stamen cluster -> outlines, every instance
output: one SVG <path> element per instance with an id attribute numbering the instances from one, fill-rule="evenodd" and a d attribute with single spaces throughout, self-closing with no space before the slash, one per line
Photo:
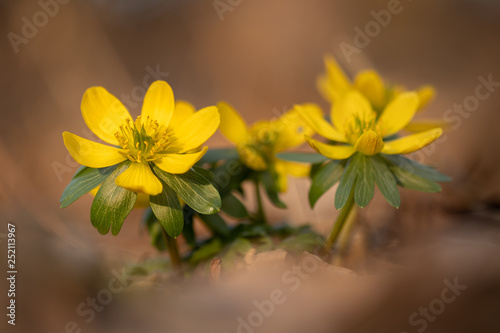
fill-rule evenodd
<path id="1" fill-rule="evenodd" d="M 369 131 L 373 131 L 374 132 L 381 137 L 384 137 L 384 131 L 379 121 L 378 122 L 375 115 L 371 116 L 364 117 L 360 117 L 355 114 L 346 120 L 344 133 L 348 142 L 354 145 L 362 134 Z"/>
<path id="2" fill-rule="evenodd" d="M 171 134 L 167 132 L 167 130 L 159 126 L 158 122 L 147 117 L 145 122 L 142 122 L 141 116 L 138 116 L 135 122 L 132 122 L 130 118 L 126 119 L 125 123 L 120 126 L 120 130 L 115 133 L 116 138 L 123 149 L 121 153 L 132 162 L 152 162 L 160 158 L 160 154 L 164 153 L 171 143 L 170 138 Z"/>

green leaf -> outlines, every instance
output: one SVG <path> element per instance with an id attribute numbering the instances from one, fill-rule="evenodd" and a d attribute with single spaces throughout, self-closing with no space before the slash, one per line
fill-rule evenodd
<path id="1" fill-rule="evenodd" d="M 215 186 L 214 181 L 215 183 L 214 175 L 211 171 L 204 168 L 203 167 L 193 166 L 193 169 L 198 173 L 204 177 L 209 181 Z"/>
<path id="2" fill-rule="evenodd" d="M 314 178 L 314 177 L 318 171 L 320 171 L 324 164 L 320 163 L 316 163 L 318 164 L 312 164 L 311 167 L 309 174 L 309 176 L 311 179 Z"/>
<path id="3" fill-rule="evenodd" d="M 330 161 L 320 167 L 315 173 L 312 179 L 311 187 L 309 193 L 309 202 L 311 207 L 313 208 L 320 197 L 332 187 L 336 183 L 341 179 L 344 169 L 344 164 L 340 161 Z"/>
<path id="4" fill-rule="evenodd" d="M 357 205 L 363 208 L 370 202 L 373 197 L 375 184 L 374 182 L 372 162 L 372 157 L 362 154 L 358 154 L 356 163 L 357 175 L 355 185 L 354 199 Z"/>
<path id="5" fill-rule="evenodd" d="M 243 255 L 245 255 L 252 247 L 251 243 L 249 240 L 242 238 L 238 238 L 233 242 L 231 246 L 231 250 L 233 250 L 237 253 Z"/>
<path id="6" fill-rule="evenodd" d="M 163 237 L 162 230 L 163 228 L 158 220 L 155 220 L 154 224 L 150 225 L 149 231 L 151 239 L 151 245 L 155 247 L 157 250 L 161 251 L 165 251 L 167 248 Z"/>
<path id="7" fill-rule="evenodd" d="M 253 242 L 255 245 L 256 252 L 261 252 L 270 251 L 274 249 L 274 242 L 272 238 L 267 235 L 265 236 L 260 238 L 253 241 Z"/>
<path id="8" fill-rule="evenodd" d="M 286 153 L 281 153 L 276 155 L 277 158 L 287 161 L 304 163 L 308 163 L 315 164 L 322 163 L 328 160 L 328 158 L 320 154 L 316 153 L 310 153 L 288 152 L 284 152 Z"/>
<path id="9" fill-rule="evenodd" d="M 123 270 L 123 276 L 128 279 L 132 279 L 135 276 L 145 276 L 157 273 L 158 272 L 167 272 L 172 269 L 168 261 L 161 256 L 157 257 L 140 261 L 139 263 L 126 266 Z"/>
<path id="10" fill-rule="evenodd" d="M 176 192 L 179 197 L 188 205 L 196 211 L 202 214 L 213 214 L 219 211 L 221 207 L 221 199 L 218 192 L 212 184 L 204 177 L 193 169 L 191 169 L 184 174 L 175 175 L 163 171 L 156 166 L 154 166 L 155 174 Z"/>
<path id="11" fill-rule="evenodd" d="M 237 148 L 223 148 L 221 149 L 209 149 L 205 154 L 200 160 L 198 163 L 201 164 L 206 164 L 204 163 L 211 164 L 216 163 L 222 160 L 224 160 L 235 159 L 239 157 L 238 153 L 236 149 Z"/>
<path id="12" fill-rule="evenodd" d="M 395 177 L 388 167 L 387 163 L 384 159 L 379 156 L 374 156 L 372 160 L 373 171 L 373 175 L 377 184 L 377 185 L 385 199 L 389 202 L 390 205 L 398 209 L 401 203 L 399 191 Z"/>
<path id="13" fill-rule="evenodd" d="M 126 267 L 125 269 L 126 275 L 129 276 L 135 277 L 138 276 L 147 276 L 149 272 L 143 267 L 139 265 L 132 265 L 134 266 Z"/>
<path id="14" fill-rule="evenodd" d="M 184 221 L 183 211 L 175 191 L 162 181 L 163 189 L 159 195 L 154 196 L 150 196 L 150 202 L 152 210 L 154 214 L 170 237 L 177 238 L 182 233 Z"/>
<path id="15" fill-rule="evenodd" d="M 196 235 L 195 235 L 193 219 L 194 219 L 195 212 L 192 208 L 187 205 L 185 205 L 183 209 L 183 213 L 184 225 L 182 233 L 186 241 L 190 246 L 192 248 L 194 248 L 196 244 Z"/>
<path id="16" fill-rule="evenodd" d="M 318 248 L 320 245 L 324 245 L 324 239 L 318 235 L 313 233 L 305 233 L 301 234 L 287 238 L 280 243 L 278 247 L 288 251 L 293 252 L 300 254 L 305 251 L 309 251 L 311 252 Z"/>
<path id="17" fill-rule="evenodd" d="M 276 181 L 277 177 L 273 176 L 273 175 L 270 171 L 266 171 L 261 173 L 261 178 L 260 176 L 261 182 L 265 189 L 267 195 L 271 202 L 277 207 L 282 209 L 287 208 L 286 204 L 282 202 L 279 198 L 278 193 Z"/>
<path id="18" fill-rule="evenodd" d="M 111 233 L 115 236 L 119 233 L 125 219 L 129 214 L 133 207 L 137 198 L 137 194 L 116 185 L 115 180 L 119 175 L 129 167 L 130 162 L 125 162 L 120 165 L 102 184 L 96 195 L 91 207 L 91 221 L 93 226 L 103 235 L 108 233 L 111 227 Z"/>
<path id="19" fill-rule="evenodd" d="M 250 174 L 250 170 L 245 166 L 238 160 L 228 160 L 223 163 L 212 169 L 213 175 L 213 183 L 215 187 L 219 190 L 221 197 L 228 193 L 232 190 L 237 190 L 241 187 L 241 183 L 247 179 Z"/>
<path id="20" fill-rule="evenodd" d="M 191 255 L 190 261 L 193 265 L 199 262 L 210 258 L 215 255 L 221 251 L 222 247 L 221 241 L 219 239 L 215 239 L 210 242 L 202 246 Z"/>
<path id="21" fill-rule="evenodd" d="M 339 210 L 344 207 L 349 197 L 357 176 L 357 160 L 360 153 L 357 153 L 348 159 L 346 166 L 343 172 L 341 180 L 336 192 L 335 197 L 335 208 Z"/>
<path id="22" fill-rule="evenodd" d="M 162 233 L 162 227 L 160 223 L 156 217 L 153 213 L 152 209 L 149 207 L 146 211 L 144 218 L 144 222 L 147 228 L 150 235 L 151 241 L 151 245 L 155 247 L 158 251 L 166 251 L 166 245 Z"/>
<path id="23" fill-rule="evenodd" d="M 225 213 L 233 217 L 238 218 L 245 218 L 249 215 L 247 210 L 241 201 L 235 196 L 231 193 L 229 193 L 222 197 L 222 203 L 221 210 Z"/>
<path id="24" fill-rule="evenodd" d="M 441 191 L 441 186 L 435 182 L 418 176 L 404 169 L 398 167 L 394 165 L 389 167 L 392 172 L 396 178 L 399 185 L 405 188 L 426 192 L 436 193 Z"/>
<path id="25" fill-rule="evenodd" d="M 395 165 L 400 168 L 405 170 L 417 176 L 436 182 L 447 182 L 451 180 L 451 178 L 447 176 L 442 174 L 433 168 L 428 166 L 423 165 L 417 162 L 407 158 L 401 155 L 390 155 L 382 154 L 383 158 L 387 160 L 390 164 Z"/>
<path id="26" fill-rule="evenodd" d="M 267 225 L 261 224 L 254 224 L 250 225 L 244 225 L 244 228 L 238 233 L 240 237 L 251 238 L 259 238 L 264 237 L 268 234 L 269 228 Z"/>
<path id="27" fill-rule="evenodd" d="M 223 269 L 233 269 L 236 262 L 236 259 L 240 257 L 245 255 L 252 247 L 252 243 L 248 240 L 244 238 L 236 238 L 234 242 L 229 245 L 228 249 L 222 258 L 222 263 Z"/>
<path id="28" fill-rule="evenodd" d="M 61 208 L 65 208 L 82 196 L 92 190 L 98 186 L 108 178 L 111 174 L 119 165 L 119 164 L 109 167 L 96 169 L 82 166 L 75 174 L 71 181 L 66 188 L 63 193 L 60 200 Z"/>
<path id="29" fill-rule="evenodd" d="M 229 235 L 230 231 L 229 227 L 228 226 L 224 220 L 219 214 L 215 214 L 209 215 L 200 214 L 199 216 L 200 218 L 210 230 L 212 230 L 216 235 L 225 236 Z"/>

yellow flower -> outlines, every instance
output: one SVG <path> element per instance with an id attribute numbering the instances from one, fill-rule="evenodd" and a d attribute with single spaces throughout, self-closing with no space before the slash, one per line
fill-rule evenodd
<path id="1" fill-rule="evenodd" d="M 348 92 L 354 90 L 358 91 L 366 97 L 375 111 L 380 114 L 390 102 L 397 98 L 401 94 L 406 90 L 399 86 L 388 86 L 378 74 L 375 70 L 366 70 L 357 74 L 353 82 L 350 81 L 336 61 L 332 56 L 326 56 L 325 60 L 326 74 L 319 76 L 317 80 L 318 89 L 324 98 L 333 104 L 341 99 Z M 415 120 L 408 124 L 405 129 L 412 132 L 417 132 L 438 127 L 444 127 L 446 124 L 441 120 Z M 426 85 L 421 87 L 416 91 L 419 100 L 417 110 L 420 111 L 434 99 L 435 95 L 435 91 L 432 86 Z"/>
<path id="2" fill-rule="evenodd" d="M 284 161 L 276 158 L 276 154 L 290 148 L 299 146 L 305 142 L 304 134 L 312 135 L 313 131 L 301 118 L 298 113 L 292 110 L 284 114 L 278 119 L 267 121 L 260 121 L 249 127 L 240 115 L 236 112 L 232 106 L 224 102 L 220 102 L 217 106 L 221 116 L 220 130 L 225 137 L 230 141 L 235 144 L 239 155 L 242 162 L 249 168 L 256 171 L 263 171 L 270 170 L 275 172 L 278 177 L 277 183 L 279 192 L 285 192 L 287 189 L 287 175 L 291 175 L 295 177 L 308 177 L 311 166 L 299 163 Z M 321 116 L 321 110 L 317 107 L 309 105 L 305 107 L 311 107 L 319 110 L 318 116 Z"/>
<path id="3" fill-rule="evenodd" d="M 316 132 L 327 139 L 346 144 L 340 145 L 333 145 L 322 143 L 306 135 L 307 142 L 319 153 L 331 159 L 339 160 L 348 158 L 357 151 L 365 155 L 371 156 L 381 152 L 387 154 L 407 154 L 422 148 L 436 140 L 442 133 L 442 128 L 435 128 L 397 139 L 391 139 L 410 122 L 416 112 L 419 105 L 419 99 L 417 94 L 413 92 L 402 93 L 388 104 L 379 116 L 373 109 L 368 99 L 358 91 L 352 90 L 338 100 L 331 111 L 331 117 L 332 125 L 320 116 L 301 106 L 296 106 L 295 109 L 313 129 Z"/>
<path id="4" fill-rule="evenodd" d="M 151 195 L 157 195 L 162 192 L 162 184 L 151 169 L 152 164 L 171 174 L 184 174 L 207 152 L 207 147 L 201 148 L 207 139 L 212 136 L 219 126 L 220 118 L 216 107 L 207 107 L 195 113 L 192 106 L 184 102 L 174 103 L 174 97 L 171 87 L 163 80 L 152 83 L 145 96 L 141 115 L 134 121 L 122 103 L 102 87 L 92 87 L 85 92 L 81 106 L 82 115 L 86 124 L 95 135 L 112 146 L 91 141 L 68 132 L 63 133 L 64 143 L 71 155 L 78 163 L 91 168 L 103 168 L 128 160 L 132 162 L 128 168 L 116 178 L 116 184 L 133 192 Z"/>

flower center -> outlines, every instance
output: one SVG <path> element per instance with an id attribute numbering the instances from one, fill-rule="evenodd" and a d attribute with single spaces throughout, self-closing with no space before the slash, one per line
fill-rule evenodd
<path id="1" fill-rule="evenodd" d="M 357 115 L 353 115 L 352 117 L 347 119 L 345 123 L 344 133 L 349 143 L 355 145 L 359 138 L 365 133 L 369 131 L 372 131 L 382 138 L 384 137 L 384 131 L 381 125 L 377 120 L 375 113 L 373 116 L 369 116 L 365 118 Z"/>
<path id="2" fill-rule="evenodd" d="M 264 126 L 257 128 L 252 132 L 248 141 L 249 145 L 251 145 L 256 150 L 262 153 L 270 153 L 276 141 L 278 136 L 278 132 L 269 124 L 268 126 Z"/>
<path id="3" fill-rule="evenodd" d="M 123 149 L 121 153 L 132 162 L 151 162 L 161 157 L 158 155 L 164 153 L 170 144 L 170 135 L 165 128 L 159 126 L 158 122 L 150 119 L 148 115 L 146 121 L 142 122 L 141 116 L 138 116 L 134 123 L 129 117 L 120 127 L 120 130 L 115 133 L 116 138 Z"/>
<path id="4" fill-rule="evenodd" d="M 254 126 L 251 130 L 249 135 L 246 140 L 238 145 L 237 149 L 243 162 L 252 169 L 257 170 L 267 170 L 268 164 L 273 157 L 274 148 L 279 134 L 279 129 L 271 122 L 263 122 Z"/>

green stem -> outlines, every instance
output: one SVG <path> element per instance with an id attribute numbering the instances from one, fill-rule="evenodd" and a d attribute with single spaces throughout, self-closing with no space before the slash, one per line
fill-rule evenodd
<path id="1" fill-rule="evenodd" d="M 349 197 L 344 207 L 340 212 L 338 216 L 325 246 L 327 251 L 330 251 L 332 245 L 336 243 L 338 238 L 341 233 L 346 221 L 348 218 L 351 212 L 355 208 L 354 203 L 354 190 L 351 190 Z"/>
<path id="2" fill-rule="evenodd" d="M 256 219 L 258 223 L 267 224 L 267 220 L 265 214 L 260 191 L 259 180 L 256 178 L 254 182 L 255 186 L 255 193 L 257 206 L 257 210 Z"/>
<path id="3" fill-rule="evenodd" d="M 173 238 L 169 236 L 163 228 L 161 228 L 162 234 L 167 247 L 168 251 L 170 255 L 172 266 L 173 266 L 175 270 L 180 271 L 182 266 L 181 260 L 178 249 L 176 239 Z"/>
<path id="4" fill-rule="evenodd" d="M 338 240 L 338 250 L 337 255 L 333 259 L 333 263 L 336 265 L 342 266 L 342 260 L 346 253 L 346 250 L 348 246 L 351 234 L 357 220 L 357 208 L 354 204 L 353 207 L 345 222 L 344 226 L 341 231 Z"/>
<path id="5" fill-rule="evenodd" d="M 342 231 L 341 232 L 339 236 L 338 242 L 339 246 L 339 252 L 342 252 L 346 247 L 349 241 L 350 235 L 352 230 L 353 230 L 356 220 L 356 210 L 357 208 L 355 204 L 347 218 Z"/>

